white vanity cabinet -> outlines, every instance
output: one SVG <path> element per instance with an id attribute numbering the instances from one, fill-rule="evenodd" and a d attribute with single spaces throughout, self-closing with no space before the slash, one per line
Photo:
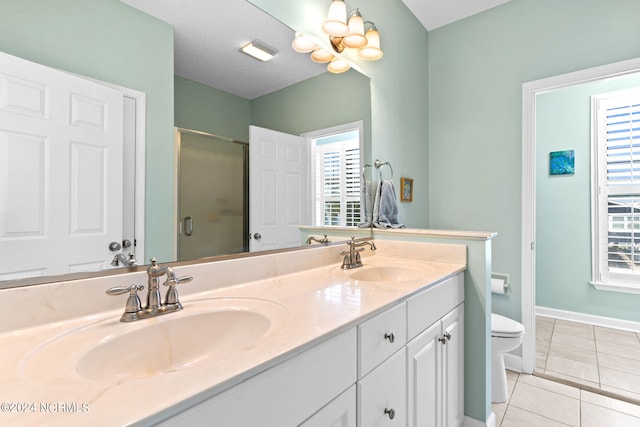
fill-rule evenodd
<path id="1" fill-rule="evenodd" d="M 462 424 L 464 416 L 464 311 L 463 278 L 461 274 L 407 300 L 409 319 L 409 326 L 411 339 L 407 345 L 407 393 L 408 427 L 456 427 Z"/>
<path id="2" fill-rule="evenodd" d="M 463 417 L 464 369 L 463 328 L 464 292 L 463 277 L 460 273 L 406 299 L 345 331 L 310 348 L 293 357 L 161 422 L 161 426 L 208 425 L 236 427 L 369 427 L 460 426 Z"/>

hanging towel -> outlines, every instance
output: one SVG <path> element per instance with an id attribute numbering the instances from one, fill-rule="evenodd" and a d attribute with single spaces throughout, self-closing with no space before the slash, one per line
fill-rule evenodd
<path id="1" fill-rule="evenodd" d="M 361 200 L 360 215 L 361 221 L 358 225 L 359 228 L 367 228 L 371 227 L 372 223 L 371 200 L 371 183 L 369 180 L 363 179 L 363 182 L 361 190 Z"/>
<path id="2" fill-rule="evenodd" d="M 373 210 L 373 219 L 372 223 L 375 228 L 405 228 L 404 224 L 398 223 L 398 208 L 396 200 L 397 199 L 394 185 L 392 180 L 381 180 L 379 184 L 376 192 Z"/>

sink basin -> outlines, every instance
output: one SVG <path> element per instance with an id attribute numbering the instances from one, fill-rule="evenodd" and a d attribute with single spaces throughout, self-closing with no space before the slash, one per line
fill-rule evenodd
<path id="1" fill-rule="evenodd" d="M 343 270 L 339 267 L 334 267 L 332 270 L 333 275 L 341 279 L 346 279 L 361 282 L 400 282 L 424 279 L 427 279 L 433 270 L 432 266 L 416 261 L 396 258 L 380 257 L 370 257 L 363 260 L 363 266 L 352 269 Z"/>
<path id="2" fill-rule="evenodd" d="M 226 310 L 209 313 L 204 313 L 151 325 L 106 341 L 91 349 L 80 358 L 76 366 L 77 373 L 84 377 L 101 380 L 113 378 L 126 379 L 153 376 L 160 373 L 176 371 L 185 367 L 199 363 L 213 356 L 220 356 L 231 353 L 263 336 L 270 329 L 270 320 L 265 315 L 250 311 Z"/>
<path id="3" fill-rule="evenodd" d="M 381 266 L 368 268 L 362 267 L 353 271 L 350 275 L 352 279 L 364 281 L 392 282 L 401 281 L 414 280 L 418 279 L 424 275 L 424 271 L 408 267 L 396 266 Z"/>
<path id="4" fill-rule="evenodd" d="M 120 381 L 157 376 L 216 362 L 248 347 L 259 343 L 282 327 L 288 317 L 287 309 L 278 304 L 264 300 L 248 298 L 220 298 L 183 303 L 185 308 L 179 312 L 129 323 L 122 323 L 115 319 L 104 320 L 70 331 L 47 342 L 32 351 L 23 362 L 23 374 L 31 380 L 52 385 L 63 378 L 73 378 L 81 380 Z"/>

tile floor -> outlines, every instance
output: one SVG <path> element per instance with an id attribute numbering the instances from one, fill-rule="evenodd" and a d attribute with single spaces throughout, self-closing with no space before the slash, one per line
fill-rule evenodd
<path id="1" fill-rule="evenodd" d="M 640 406 L 629 403 L 535 376 L 508 371 L 508 379 L 510 395 L 508 402 L 493 405 L 497 427 L 548 427 L 563 426 L 586 427 L 640 427 Z"/>
<path id="2" fill-rule="evenodd" d="M 640 334 L 586 324 L 538 316 L 536 316 L 536 372 L 595 389 L 622 396 L 640 403 Z"/>

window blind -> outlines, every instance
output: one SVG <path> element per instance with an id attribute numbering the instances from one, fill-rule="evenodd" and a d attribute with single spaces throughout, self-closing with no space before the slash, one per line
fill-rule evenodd
<path id="1" fill-rule="evenodd" d="M 360 153 L 358 141 L 351 140 L 332 143 L 325 143 L 316 147 L 316 218 L 322 219 L 322 225 L 349 226 L 357 226 L 360 221 Z"/>
<path id="2" fill-rule="evenodd" d="M 640 286 L 640 92 L 636 91 L 595 96 L 594 112 L 596 144 L 594 152 L 595 162 L 594 196 L 597 206 L 594 211 L 594 233 L 597 237 L 593 250 L 597 257 L 598 268 L 594 275 L 594 281 L 608 283 L 622 283 Z"/>

